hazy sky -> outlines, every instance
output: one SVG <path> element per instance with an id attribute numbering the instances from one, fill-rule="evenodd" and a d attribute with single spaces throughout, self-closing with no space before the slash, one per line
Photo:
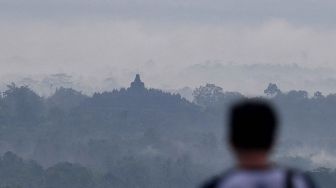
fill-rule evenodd
<path id="1" fill-rule="evenodd" d="M 260 91 L 271 76 L 256 79 L 236 70 L 235 76 L 241 78 L 230 81 L 232 76 L 221 75 L 218 79 L 208 76 L 206 68 L 189 75 L 184 74 L 197 65 L 211 66 L 218 64 L 225 65 L 246 65 L 259 64 L 288 65 L 289 70 L 294 63 L 308 71 L 305 75 L 292 73 L 292 80 L 286 80 L 286 71 L 278 73 L 277 69 L 271 69 L 278 75 L 271 80 L 278 81 L 287 89 L 293 86 L 315 90 L 330 87 L 330 92 L 336 91 L 334 72 L 318 73 L 325 77 L 309 76 L 314 73 L 310 68 L 325 67 L 330 70 L 335 69 L 336 50 L 336 1 L 327 0 L 188 0 L 63 0 L 0 0 L 0 73 L 2 78 L 8 75 L 29 75 L 63 73 L 73 74 L 87 79 L 96 77 L 100 79 L 113 78 L 118 85 L 126 85 L 137 71 L 142 73 L 147 84 L 153 87 L 168 88 L 177 88 L 185 86 L 194 87 L 207 82 L 215 82 L 225 89 L 237 89 L 251 93 Z M 311 82 L 315 83 L 314 88 L 308 88 Z M 225 78 L 225 82 L 217 81 Z M 295 84 L 296 79 L 302 80 Z"/>

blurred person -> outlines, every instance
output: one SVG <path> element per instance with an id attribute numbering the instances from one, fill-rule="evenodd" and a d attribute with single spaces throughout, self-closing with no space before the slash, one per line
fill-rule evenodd
<path id="1" fill-rule="evenodd" d="M 276 113 L 271 105 L 267 101 L 259 99 L 247 99 L 236 104 L 231 108 L 228 124 L 228 142 L 236 160 L 236 165 L 231 169 L 227 171 L 223 174 L 215 177 L 204 184 L 201 188 L 315 188 L 314 182 L 312 180 L 308 175 L 298 170 L 278 166 L 272 163 L 269 158 L 276 139 L 278 127 L 278 119 Z"/>

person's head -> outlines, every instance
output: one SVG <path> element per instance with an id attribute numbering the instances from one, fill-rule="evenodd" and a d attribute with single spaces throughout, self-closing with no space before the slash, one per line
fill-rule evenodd
<path id="1" fill-rule="evenodd" d="M 228 132 L 229 142 L 235 152 L 239 154 L 244 153 L 252 153 L 259 152 L 267 154 L 272 148 L 274 144 L 277 130 L 278 124 L 277 116 L 274 110 L 270 104 L 264 100 L 258 99 L 247 99 L 236 104 L 232 106 L 231 113 L 229 119 L 229 128 Z"/>

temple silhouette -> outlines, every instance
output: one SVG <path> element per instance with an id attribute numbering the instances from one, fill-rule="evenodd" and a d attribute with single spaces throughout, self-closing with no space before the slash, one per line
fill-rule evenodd
<path id="1" fill-rule="evenodd" d="M 136 74 L 136 76 L 133 82 L 131 82 L 131 84 L 129 88 L 128 89 L 132 91 L 144 91 L 146 89 L 145 86 L 144 82 L 141 81 L 140 74 Z"/>

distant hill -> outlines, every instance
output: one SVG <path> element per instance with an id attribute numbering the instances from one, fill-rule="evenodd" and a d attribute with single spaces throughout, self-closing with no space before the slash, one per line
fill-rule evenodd
<path id="1" fill-rule="evenodd" d="M 101 188 L 106 187 L 183 187 L 195 187 L 202 179 L 231 165 L 233 161 L 228 154 L 226 145 L 224 144 L 226 115 L 231 104 L 247 97 L 238 92 L 210 83 L 195 88 L 192 92 L 193 100 L 187 100 L 180 95 L 156 89 L 148 88 L 137 74 L 128 88 L 113 89 L 103 92 L 98 91 L 90 96 L 71 88 L 59 87 L 51 96 L 40 96 L 29 87 L 9 84 L 0 97 L 0 152 L 8 164 L 15 163 L 10 168 L 17 169 L 10 172 L 19 175 L 11 180 L 12 176 L 0 173 L 0 178 L 7 178 L 6 186 L 17 185 L 9 183 L 22 179 L 18 185 L 30 185 L 48 177 L 53 187 L 84 186 Z M 275 158 L 280 162 L 298 166 L 310 171 L 320 168 L 318 173 L 312 172 L 316 176 L 330 182 L 336 163 L 336 151 L 334 146 L 336 94 L 326 95 L 319 91 L 311 94 L 303 90 L 284 91 L 275 83 L 270 83 L 261 92 L 265 93 L 261 96 L 254 96 L 266 98 L 276 105 L 282 118 L 282 125 L 279 146 L 275 152 Z M 88 180 L 85 186 L 72 181 L 72 177 Z M 28 160 L 34 160 L 34 163 L 24 162 L 17 155 Z M 63 179 L 64 185 L 56 184 Z M 318 167 L 328 167 L 327 171 Z"/>

